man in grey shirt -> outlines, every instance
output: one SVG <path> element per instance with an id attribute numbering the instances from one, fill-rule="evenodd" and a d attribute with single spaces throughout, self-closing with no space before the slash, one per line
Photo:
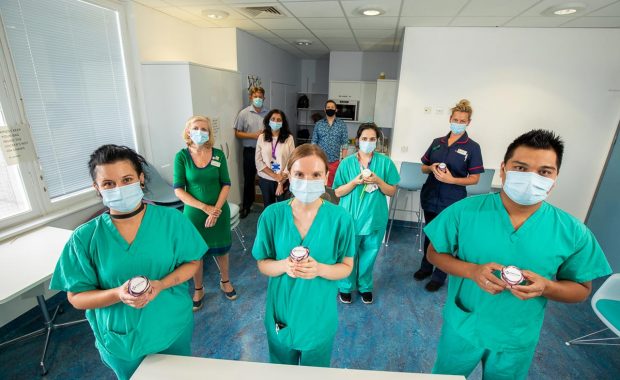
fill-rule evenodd
<path id="1" fill-rule="evenodd" d="M 243 173 L 244 181 L 242 201 L 240 212 L 240 217 L 244 218 L 249 214 L 251 206 L 255 197 L 255 178 L 256 174 L 255 155 L 256 142 L 263 129 L 263 119 L 269 111 L 263 106 L 265 95 L 265 90 L 261 87 L 250 87 L 249 94 L 250 105 L 239 112 L 234 122 L 235 136 L 242 140 L 243 150 Z"/>

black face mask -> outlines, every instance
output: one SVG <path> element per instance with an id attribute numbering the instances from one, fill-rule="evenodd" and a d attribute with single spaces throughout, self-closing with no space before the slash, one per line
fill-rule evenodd
<path id="1" fill-rule="evenodd" d="M 336 114 L 336 110 L 332 109 L 326 109 L 325 112 L 327 116 L 331 117 L 335 115 Z"/>

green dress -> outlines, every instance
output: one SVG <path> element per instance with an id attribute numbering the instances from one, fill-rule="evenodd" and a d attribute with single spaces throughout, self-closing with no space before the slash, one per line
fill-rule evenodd
<path id="1" fill-rule="evenodd" d="M 279 339 L 281 345 L 301 351 L 323 346 L 334 339 L 338 324 L 337 307 L 337 282 L 318 277 L 310 280 L 295 278 L 284 274 L 269 279 L 265 317 L 265 326 L 267 330 L 268 339 Z M 260 217 L 252 253 L 256 260 L 272 259 L 281 260 L 287 258 L 293 248 L 300 245 L 308 248 L 312 257 L 320 263 L 333 265 L 342 262 L 345 257 L 353 257 L 355 253 L 355 231 L 352 218 L 344 209 L 325 201 L 319 209 L 315 218 L 304 239 L 302 239 L 294 223 L 290 201 L 273 204 L 266 208 Z M 276 321 L 287 326 L 276 333 L 275 329 Z"/>
<path id="2" fill-rule="evenodd" d="M 207 166 L 200 168 L 196 166 L 187 147 L 176 154 L 174 165 L 173 188 L 182 188 L 199 201 L 209 205 L 215 205 L 219 196 L 222 187 L 231 185 L 226 159 L 223 151 L 213 148 L 212 158 Z M 230 213 L 229 205 L 226 201 L 222 208 L 222 212 L 215 225 L 209 228 L 204 227 L 208 214 L 200 210 L 185 204 L 184 212 L 201 235 L 209 248 L 208 253 L 214 255 L 223 255 L 229 251 L 231 244 Z"/>
<path id="3" fill-rule="evenodd" d="M 184 263 L 200 259 L 207 247 L 194 228 L 179 211 L 161 206 L 148 205 L 134 241 L 130 244 L 120 235 L 108 214 L 104 214 L 82 225 L 75 230 L 62 252 L 51 280 L 50 288 L 77 293 L 99 289 L 110 289 L 118 287 L 134 276 L 143 275 L 152 280 L 160 280 Z M 189 325 L 193 325 L 192 301 L 188 289 L 188 282 L 164 290 L 144 308 L 137 309 L 120 302 L 107 307 L 86 310 L 86 315 L 95 336 L 97 348 L 106 354 L 129 361 L 138 359 L 146 355 L 163 351 L 179 338 Z"/>

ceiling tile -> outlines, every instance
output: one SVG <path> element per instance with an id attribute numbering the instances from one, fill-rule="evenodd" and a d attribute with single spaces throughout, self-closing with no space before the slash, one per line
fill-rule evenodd
<path id="1" fill-rule="evenodd" d="M 171 5 L 163 0 L 134 0 L 135 3 L 138 3 L 148 7 L 154 8 L 163 7 L 170 7 Z"/>
<path id="2" fill-rule="evenodd" d="M 401 0 L 384 0 L 372 2 L 355 0 L 342 0 L 341 3 L 347 16 L 352 17 L 358 17 L 366 19 L 372 19 L 382 17 L 398 17 L 400 13 Z M 366 6 L 376 6 L 378 8 L 386 12 L 380 16 L 365 16 L 359 13 L 359 9 Z"/>
<path id="3" fill-rule="evenodd" d="M 284 6 L 295 16 L 299 18 L 304 17 L 325 17 L 329 18 L 334 17 L 345 17 L 338 2 L 330 1 L 312 1 L 310 2 L 305 2 L 285 3 Z"/>
<path id="4" fill-rule="evenodd" d="M 519 17 L 515 18 L 503 26 L 508 27 L 557 27 L 571 19 L 571 18 L 566 19 L 562 18 L 552 17 L 544 17 Z"/>
<path id="5" fill-rule="evenodd" d="M 205 28 L 224 27 L 219 25 L 214 25 L 214 24 L 208 21 L 203 19 L 204 20 L 192 20 L 186 21 L 193 25 L 203 28 Z"/>
<path id="6" fill-rule="evenodd" d="M 255 19 L 255 22 L 268 29 L 274 29 L 272 30 L 281 29 L 306 29 L 300 22 L 293 18 L 281 18 L 279 19 Z"/>
<path id="7" fill-rule="evenodd" d="M 393 39 L 395 36 L 395 29 L 354 29 L 353 32 L 358 39 L 362 38 L 363 39 L 369 38 L 382 39 L 387 39 L 385 38 Z"/>
<path id="8" fill-rule="evenodd" d="M 255 30 L 264 30 L 264 28 L 250 20 L 233 19 L 231 20 L 226 19 L 222 20 L 216 20 L 210 21 L 213 26 L 220 27 L 235 27 L 244 30 L 248 31 Z"/>
<path id="9" fill-rule="evenodd" d="M 581 17 L 574 20 L 568 22 L 562 25 L 562 27 L 571 27 L 606 28 L 620 28 L 620 17 Z"/>
<path id="10" fill-rule="evenodd" d="M 271 38 L 278 37 L 271 32 L 272 31 L 264 30 L 255 30 L 251 31 L 248 31 L 248 33 L 260 38 Z"/>
<path id="11" fill-rule="evenodd" d="M 327 29 L 349 29 L 349 25 L 346 18 L 300 18 L 300 21 L 309 28 L 314 29 L 314 28 Z"/>
<path id="12" fill-rule="evenodd" d="M 498 17 L 502 16 L 507 17 L 514 17 L 526 10 L 539 1 L 539 0 L 472 0 L 461 12 L 458 16 L 475 17 Z"/>
<path id="13" fill-rule="evenodd" d="M 210 10 L 218 10 L 223 11 L 228 13 L 228 16 L 223 20 L 240 19 L 247 19 L 246 17 L 232 8 L 224 6 L 212 6 L 206 5 L 208 6 L 193 6 L 177 7 L 180 9 L 191 14 L 211 21 L 211 19 L 207 18 L 203 11 Z M 216 19 L 212 21 L 217 21 Z"/>
<path id="14" fill-rule="evenodd" d="M 428 26 L 448 26 L 451 21 L 452 21 L 453 17 L 401 17 L 399 20 L 399 26 L 402 27 Z"/>
<path id="15" fill-rule="evenodd" d="M 439 1 L 435 0 L 417 0 L 413 1 L 404 1 L 402 9 L 401 18 L 404 16 L 410 17 L 441 16 L 456 16 L 461 9 L 467 2 L 469 0 L 443 0 Z"/>
<path id="16" fill-rule="evenodd" d="M 318 29 L 312 29 L 312 31 L 317 37 L 322 38 L 352 38 L 354 33 L 349 29 L 322 29 L 316 28 Z"/>
<path id="17" fill-rule="evenodd" d="M 156 8 L 160 11 L 178 19 L 187 21 L 194 20 L 203 20 L 204 18 L 198 15 L 193 14 L 182 9 L 177 7 L 166 7 L 162 8 Z"/>
<path id="18" fill-rule="evenodd" d="M 449 26 L 466 27 L 494 27 L 503 25 L 511 19 L 511 17 L 456 17 Z"/>
<path id="19" fill-rule="evenodd" d="M 587 15 L 589 16 L 613 16 L 620 17 L 620 2 L 616 2 L 616 3 L 591 13 Z"/>
<path id="20" fill-rule="evenodd" d="M 529 9 L 520 16 L 533 17 L 538 17 L 543 16 L 543 12 L 551 7 L 563 4 L 563 3 L 570 4 L 570 2 L 565 2 L 557 0 L 544 0 Z M 610 4 L 616 0 L 588 0 L 583 2 L 586 7 L 585 13 L 580 14 L 582 15 L 600 8 Z M 560 18 L 566 20 L 573 17 L 569 16 L 546 16 L 552 18 Z"/>
<path id="21" fill-rule="evenodd" d="M 279 36 L 286 39 L 311 39 L 315 37 L 307 30 L 305 29 L 302 30 L 300 29 L 295 29 L 291 30 L 287 29 L 274 29 L 273 32 L 274 33 Z"/>
<path id="22" fill-rule="evenodd" d="M 352 28 L 357 29 L 382 29 L 395 28 L 397 23 L 398 17 L 377 16 L 373 18 L 350 18 L 349 20 Z"/>
<path id="23" fill-rule="evenodd" d="M 220 0 L 164 0 L 171 6 L 188 6 L 205 5 L 209 5 L 220 4 L 223 2 Z"/>

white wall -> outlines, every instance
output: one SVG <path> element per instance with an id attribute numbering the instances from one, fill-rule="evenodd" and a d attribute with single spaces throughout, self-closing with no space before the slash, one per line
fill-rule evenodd
<path id="1" fill-rule="evenodd" d="M 375 81 L 381 72 L 386 73 L 386 79 L 396 79 L 398 75 L 398 68 L 400 61 L 400 54 L 397 52 L 343 52 L 335 51 L 330 53 L 329 72 L 329 81 Z"/>
<path id="2" fill-rule="evenodd" d="M 471 137 L 481 144 L 485 167 L 498 168 L 508 144 L 520 134 L 535 128 L 551 129 L 559 133 L 566 143 L 565 155 L 557 185 L 549 197 L 549 201 L 583 220 L 586 214 L 605 160 L 620 113 L 620 29 L 521 29 L 499 28 L 406 28 L 393 140 L 392 156 L 395 160 L 418 162 L 433 138 L 448 133 L 448 111 L 460 98 L 469 98 L 475 111 L 469 129 Z M 433 106 L 432 115 L 424 114 L 424 106 Z M 437 107 L 444 108 L 441 115 L 434 114 Z"/>
<path id="3" fill-rule="evenodd" d="M 132 10 L 129 22 L 134 22 L 139 56 L 140 61 L 188 61 L 210 66 L 237 71 L 236 28 L 213 28 L 207 29 L 198 27 L 137 3 L 132 2 Z"/>
<path id="4" fill-rule="evenodd" d="M 328 93 L 329 79 L 329 59 L 311 60 L 305 59 L 301 61 L 301 82 L 300 80 L 301 88 L 299 92 Z"/>

